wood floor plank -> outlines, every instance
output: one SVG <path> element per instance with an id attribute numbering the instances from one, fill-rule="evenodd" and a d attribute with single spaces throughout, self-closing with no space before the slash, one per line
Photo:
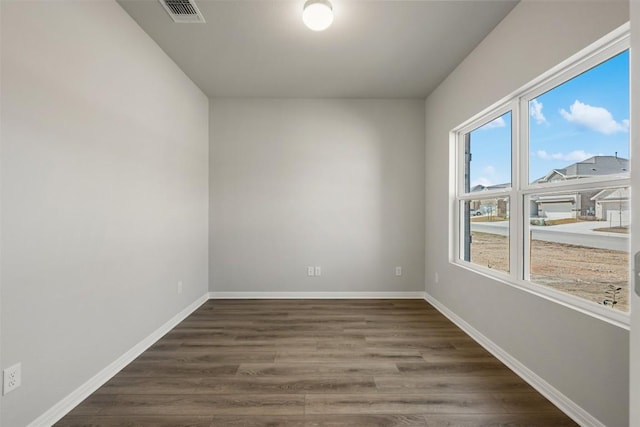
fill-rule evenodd
<path id="1" fill-rule="evenodd" d="M 508 374 L 489 376 L 454 376 L 445 374 L 443 375 L 431 375 L 409 376 L 405 375 L 391 376 L 378 376 L 374 378 L 378 391 L 385 393 L 426 393 L 441 392 L 445 393 L 494 392 L 523 392 L 530 391 L 532 387 L 514 374 Z"/>
<path id="2" fill-rule="evenodd" d="M 393 343 L 385 343 L 367 342 L 363 347 L 370 351 L 380 351 L 397 350 L 416 351 L 423 353 L 434 351 L 452 351 L 457 350 L 457 347 L 447 339 L 441 338 L 436 339 L 421 339 L 410 344 L 408 344 L 409 341 L 403 340 L 401 345 L 396 345 Z M 407 343 L 406 345 L 402 344 Z"/>
<path id="3" fill-rule="evenodd" d="M 202 378 L 196 378 L 184 377 L 180 378 L 138 377 L 120 374 L 113 378 L 97 390 L 94 395 L 140 394 L 190 394 L 194 393 L 202 381 Z"/>
<path id="4" fill-rule="evenodd" d="M 497 412 L 502 410 L 500 402 L 489 394 L 485 393 L 445 394 L 441 393 L 435 394 L 404 394 L 400 393 L 386 394 L 354 394 L 308 395 L 306 399 L 306 406 L 305 413 L 310 414 L 422 414 L 445 413 L 463 414 L 468 413 L 488 413 Z"/>
<path id="5" fill-rule="evenodd" d="M 295 394 L 342 393 L 371 393 L 377 391 L 376 384 L 372 376 L 313 376 L 309 377 L 293 376 L 237 377 L 209 378 L 202 380 L 194 392 L 211 394 L 224 393 L 252 393 Z"/>
<path id="6" fill-rule="evenodd" d="M 474 375 L 478 376 L 485 375 L 494 375 L 502 373 L 507 373 L 511 372 L 508 368 L 503 365 L 497 360 L 473 362 L 468 360 L 464 363 L 455 362 L 418 362 L 398 363 L 397 366 L 400 372 L 410 374 L 433 375 L 437 374 L 440 375 L 445 374 L 452 375 Z"/>
<path id="7" fill-rule="evenodd" d="M 102 410 L 106 407 L 111 406 L 115 401 L 115 395 L 102 395 L 94 393 L 87 398 L 77 406 L 73 410 L 68 413 L 68 416 L 89 416 L 96 415 Z"/>
<path id="8" fill-rule="evenodd" d="M 517 427 L 574 427 L 578 425 L 567 416 L 559 417 L 553 414 L 535 413 L 507 414 L 499 413 L 497 414 L 437 414 L 425 416 L 426 422 L 425 427 L 496 427 L 500 426 Z"/>
<path id="9" fill-rule="evenodd" d="M 435 352 L 425 351 L 421 352 L 421 356 L 426 363 L 457 363 L 461 364 L 468 363 L 499 363 L 492 355 L 482 352 L 468 352 L 457 350 L 451 352 L 448 354 L 443 354 L 443 352 Z"/>
<path id="10" fill-rule="evenodd" d="M 121 372 L 131 376 L 152 376 L 160 378 L 169 377 L 186 377 L 191 376 L 202 377 L 224 375 L 233 375 L 238 371 L 239 365 L 235 364 L 228 364 L 206 363 L 195 364 L 175 363 L 171 361 L 133 361 L 131 364 L 124 368 Z"/>
<path id="11" fill-rule="evenodd" d="M 297 416 L 271 417 L 214 417 L 211 427 L 425 427 L 425 421 L 423 416 L 417 415 L 410 415 L 406 416 L 400 415 L 328 415 L 318 416 L 308 415 L 303 417 Z"/>
<path id="12" fill-rule="evenodd" d="M 526 391 L 515 392 L 511 393 L 499 392 L 492 393 L 492 396 L 496 398 L 501 404 L 505 413 L 530 413 L 535 411 L 540 412 L 549 412 L 557 414 L 561 411 L 553 405 L 546 405 L 547 400 L 540 394 L 534 390 L 528 390 Z"/>
<path id="13" fill-rule="evenodd" d="M 464 348 L 467 346 L 475 347 L 479 344 L 473 342 L 470 338 L 461 336 L 436 336 L 434 337 L 422 337 L 418 338 L 404 337 L 400 338 L 396 337 L 369 337 L 365 338 L 368 347 L 377 348 L 415 349 L 420 350 L 426 350 L 442 348 L 447 346 L 455 348 Z"/>
<path id="14" fill-rule="evenodd" d="M 69 416 L 55 425 L 58 427 L 217 427 L 494 427 L 499 426 L 522 427 L 567 427 L 577 425 L 568 418 L 563 420 L 554 415 L 534 413 L 523 414 L 466 414 L 392 415 L 359 415 L 283 416 L 272 417 L 268 416 L 166 416 L 97 416 L 89 418 L 81 416 Z"/>
<path id="15" fill-rule="evenodd" d="M 97 416 L 89 418 L 84 417 L 70 416 L 66 417 L 55 425 L 57 427 L 179 427 L 211 427 L 213 420 L 213 416 L 168 416 Z"/>
<path id="16" fill-rule="evenodd" d="M 172 351 L 155 351 L 157 350 L 148 351 L 136 359 L 137 362 L 168 362 L 178 364 L 212 364 L 267 363 L 274 362 L 278 353 L 271 351 L 245 351 L 241 352 L 235 351 L 219 351 L 215 352 L 207 351 L 201 351 L 199 352 L 180 349 Z"/>
<path id="17" fill-rule="evenodd" d="M 454 328 L 439 328 L 433 329 L 427 328 L 421 329 L 417 328 L 407 329 L 403 329 L 399 328 L 395 329 L 377 328 L 379 329 L 354 328 L 348 328 L 343 331 L 343 334 L 350 334 L 358 336 L 366 336 L 368 341 L 377 338 L 406 339 L 415 339 L 439 337 L 450 338 L 456 337 L 465 338 L 465 335 L 462 335 L 459 330 L 455 330 Z"/>
<path id="18" fill-rule="evenodd" d="M 151 415 L 155 416 L 166 415 L 298 415 L 304 415 L 305 396 L 288 394 L 284 395 L 268 394 L 249 395 L 245 394 L 219 395 L 196 394 L 192 395 L 146 395 L 136 394 L 126 395 L 117 395 L 112 405 L 105 407 L 100 411 L 98 415 Z"/>
<path id="19" fill-rule="evenodd" d="M 214 427 L 348 427 L 483 426 L 574 426 L 570 419 L 431 306 L 423 300 L 210 300 L 202 306 L 57 423 L 58 427 L 173 426 Z"/>
<path id="20" fill-rule="evenodd" d="M 241 364 L 238 370 L 238 375 L 255 376 L 298 376 L 321 375 L 334 376 L 339 375 L 362 376 L 366 376 L 390 374 L 397 374 L 399 371 L 395 363 L 389 362 L 372 362 L 368 363 L 327 363 L 319 364 L 297 363 L 250 364 Z"/>
<path id="21" fill-rule="evenodd" d="M 333 340 L 337 339 L 348 340 L 365 340 L 365 335 L 358 333 L 348 333 L 333 331 L 308 331 L 304 332 L 298 331 L 277 331 L 269 333 L 261 333 L 257 332 L 249 333 L 243 333 L 235 335 L 234 339 L 238 341 L 246 341 L 250 342 L 256 340 L 272 340 L 282 345 L 286 345 L 291 342 L 315 340 L 325 338 Z"/>
<path id="22" fill-rule="evenodd" d="M 364 322 L 359 323 L 343 324 L 345 329 L 358 329 L 364 332 L 373 331 L 384 329 L 384 330 L 393 331 L 397 330 L 404 331 L 423 330 L 427 328 L 431 330 L 440 330 L 442 329 L 451 330 L 456 327 L 447 319 L 441 319 L 425 318 L 420 320 L 414 320 L 412 319 L 403 321 L 394 319 L 382 319 L 374 320 L 368 319 Z"/>
<path id="23" fill-rule="evenodd" d="M 452 343 L 449 347 L 422 349 L 418 350 L 426 360 L 431 359 L 429 358 L 435 359 L 457 355 L 469 355 L 493 357 L 487 350 L 483 348 L 478 345 L 460 348 L 459 348 L 454 345 Z"/>
<path id="24" fill-rule="evenodd" d="M 212 421 L 211 427 L 305 427 L 305 416 L 239 416 L 215 416 Z"/>
<path id="25" fill-rule="evenodd" d="M 425 420 L 423 416 L 419 415 L 378 414 L 374 415 L 339 415 L 307 416 L 307 421 L 304 427 L 425 427 Z"/>
<path id="26" fill-rule="evenodd" d="M 267 340 L 251 341 L 223 340 L 194 342 L 186 342 L 174 341 L 170 347 L 171 350 L 190 351 L 206 351 L 215 352 L 228 350 L 233 351 L 278 351 L 283 348 L 296 349 L 313 349 L 317 348 L 319 342 L 324 340 L 308 339 L 310 340 L 292 342 L 286 343 L 286 347 L 281 342 Z M 365 346 L 365 341 L 356 341 L 360 347 Z M 350 344 L 355 344 L 356 342 L 347 341 Z M 344 341 L 337 341 L 336 344 L 343 342 Z"/>
<path id="27" fill-rule="evenodd" d="M 424 362 L 424 358 L 419 351 L 411 350 L 398 350 L 386 349 L 378 351 L 369 351 L 360 349 L 342 350 L 326 350 L 304 351 L 282 351 L 277 354 L 275 361 L 281 363 L 292 362 L 315 363 L 345 362 L 354 363 L 385 362 Z"/>

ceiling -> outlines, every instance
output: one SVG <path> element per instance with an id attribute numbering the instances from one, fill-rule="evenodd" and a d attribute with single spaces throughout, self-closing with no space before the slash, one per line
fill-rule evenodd
<path id="1" fill-rule="evenodd" d="M 313 32 L 305 27 L 300 17 L 304 0 L 194 0 L 206 19 L 206 24 L 175 24 L 157 0 L 117 0 L 134 19 L 203 91 L 211 97 L 334 97 L 357 98 L 425 98 L 515 6 L 516 0 L 424 0 L 420 1 L 380 0 L 332 0 L 335 18 L 332 26 L 324 32 Z"/>

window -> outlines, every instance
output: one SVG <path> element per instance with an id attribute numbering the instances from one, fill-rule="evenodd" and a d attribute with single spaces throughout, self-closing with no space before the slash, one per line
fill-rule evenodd
<path id="1" fill-rule="evenodd" d="M 455 262 L 610 319 L 625 321 L 628 310 L 629 282 L 630 183 L 629 164 L 629 64 L 628 31 L 619 31 L 555 73 L 546 75 L 526 87 L 517 95 L 455 130 L 453 134 L 456 146 L 456 239 Z"/>
<path id="2" fill-rule="evenodd" d="M 509 197 L 504 194 L 511 186 L 511 162 L 512 130 L 511 111 L 506 112 L 484 123 L 464 135 L 464 166 L 463 193 L 468 197 L 462 203 L 461 207 L 464 217 L 465 230 L 461 258 L 476 265 L 504 272 L 509 272 Z"/>

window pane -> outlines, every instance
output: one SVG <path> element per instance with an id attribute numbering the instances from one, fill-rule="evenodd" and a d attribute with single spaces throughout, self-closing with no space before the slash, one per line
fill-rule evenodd
<path id="1" fill-rule="evenodd" d="M 629 187 L 608 189 L 598 189 L 529 196 L 528 201 L 530 216 L 530 267 L 529 276 L 531 281 L 623 311 L 629 311 L 628 298 L 629 268 L 628 260 L 629 244 Z"/>
<path id="2" fill-rule="evenodd" d="M 465 192 L 472 192 L 511 187 L 511 151 L 512 129 L 511 111 L 493 120 L 465 135 L 465 177 L 464 188 Z"/>
<path id="3" fill-rule="evenodd" d="M 461 257 L 465 260 L 481 266 L 509 273 L 509 198 L 494 198 L 486 199 L 471 200 L 462 202 L 463 216 L 463 245 Z"/>
<path id="4" fill-rule="evenodd" d="M 542 184 L 551 182 L 610 175 L 629 175 L 629 52 L 625 51 L 540 96 L 529 101 L 529 182 Z"/>

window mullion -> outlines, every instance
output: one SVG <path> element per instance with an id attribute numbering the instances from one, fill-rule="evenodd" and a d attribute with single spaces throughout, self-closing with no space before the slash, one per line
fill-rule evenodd
<path id="1" fill-rule="evenodd" d="M 523 133 L 522 117 L 526 115 L 517 97 L 512 103 L 512 145 L 511 149 L 512 189 L 510 196 L 510 229 L 509 238 L 510 272 L 511 276 L 517 279 L 522 277 L 521 248 L 521 237 L 520 239 L 522 225 L 520 220 L 522 209 L 522 204 L 519 197 L 520 179 L 522 172 L 523 163 L 520 159 L 522 154 L 520 137 Z"/>
<path id="2" fill-rule="evenodd" d="M 528 186 L 529 180 L 529 102 L 525 97 L 521 97 L 518 102 L 520 114 L 518 118 L 519 133 L 517 136 L 517 157 L 514 161 L 517 163 L 519 172 L 516 178 L 516 184 L 517 194 L 515 203 L 519 208 L 514 222 L 518 225 L 516 233 L 517 241 L 517 268 L 518 280 L 527 279 L 529 275 L 530 263 L 530 237 L 527 232 L 529 215 L 528 206 L 528 201 L 523 195 L 522 190 Z"/>

